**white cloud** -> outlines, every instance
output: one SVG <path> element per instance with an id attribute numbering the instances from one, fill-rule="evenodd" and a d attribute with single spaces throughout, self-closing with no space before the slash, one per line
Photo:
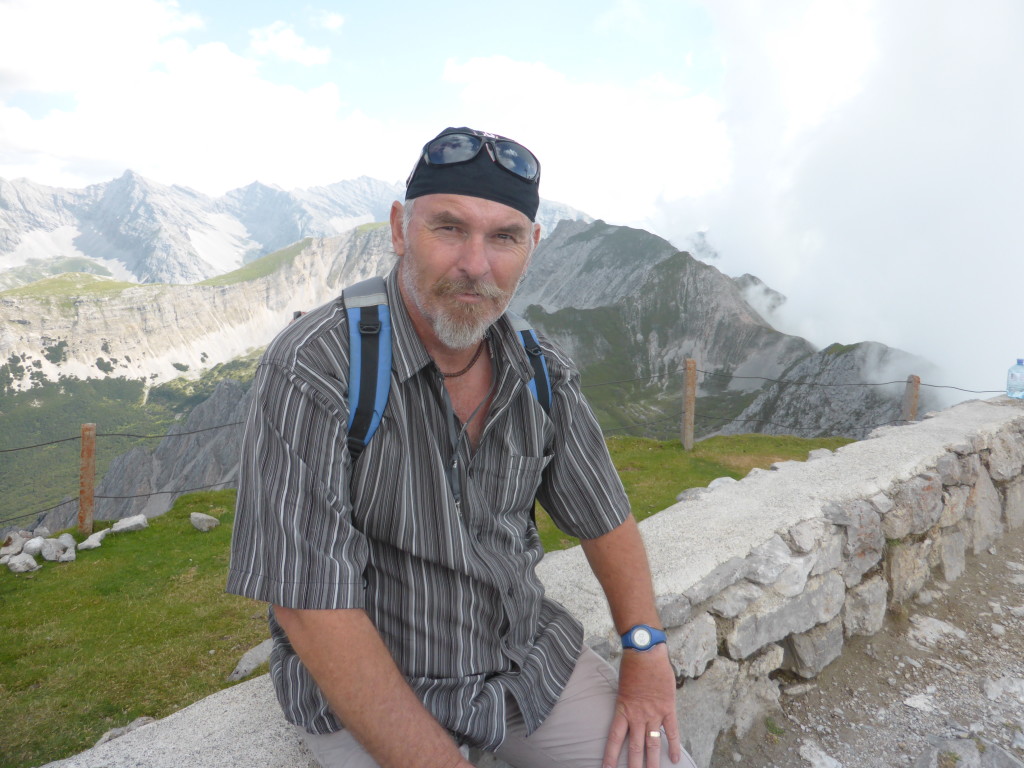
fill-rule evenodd
<path id="1" fill-rule="evenodd" d="M 267 27 L 250 30 L 250 45 L 254 52 L 262 56 L 273 56 L 284 61 L 295 62 L 305 66 L 310 66 L 326 64 L 331 58 L 330 50 L 323 48 L 319 48 L 308 44 L 301 36 L 297 34 L 292 26 L 282 21 L 276 21 Z"/>
<path id="2" fill-rule="evenodd" d="M 318 14 L 317 18 L 317 22 L 322 28 L 334 31 L 341 29 L 345 20 L 341 14 L 333 12 L 323 11 Z"/>
<path id="3" fill-rule="evenodd" d="M 709 238 L 722 254 L 722 268 L 734 274 L 749 270 L 789 296 L 787 328 L 821 344 L 873 339 L 924 355 L 946 370 L 946 383 L 973 389 L 999 389 L 1007 367 L 1021 352 L 1019 313 L 1024 241 L 1019 224 L 1020 180 L 1024 175 L 1024 92 L 1014 86 L 1024 77 L 1024 53 L 1016 33 L 1024 27 L 1024 6 L 1009 0 L 993 0 L 981 6 L 953 0 L 909 0 L 897 3 L 858 3 L 852 20 L 822 19 L 824 5 L 814 2 L 791 5 L 791 15 L 776 14 L 775 5 L 748 4 L 730 15 L 721 9 L 714 19 L 730 53 L 725 115 L 734 147 L 735 171 L 729 186 L 693 205 L 665 205 L 657 222 L 680 243 L 700 224 L 710 225 Z M 836 39 L 845 23 L 854 26 L 858 44 L 846 47 Z M 838 57 L 830 41 L 844 49 Z"/>
<path id="4" fill-rule="evenodd" d="M 119 83 L 137 69 L 148 69 L 160 61 L 173 35 L 203 26 L 198 16 L 181 12 L 176 3 L 156 0 L 100 0 L 94 3 L 75 0 L 4 0 L 0 5 L 0 95 L 20 90 L 72 92 L 84 87 L 116 89 Z"/>
<path id="5" fill-rule="evenodd" d="M 443 78 L 459 87 L 460 110 L 469 125 L 515 137 L 535 151 L 543 164 L 542 194 L 618 223 L 634 223 L 652 215 L 661 201 L 705 194 L 726 184 L 730 169 L 730 145 L 717 102 L 706 95 L 693 94 L 664 76 L 653 76 L 636 83 L 577 82 L 541 63 L 529 63 L 498 56 L 447 62 Z M 558 158 L 557 164 L 545 165 L 545 157 Z"/>

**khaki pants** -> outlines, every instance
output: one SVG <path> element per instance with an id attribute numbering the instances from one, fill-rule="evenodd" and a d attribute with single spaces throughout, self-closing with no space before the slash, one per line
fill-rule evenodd
<path id="1" fill-rule="evenodd" d="M 510 701 L 506 738 L 495 754 L 497 758 L 517 768 L 600 768 L 610 725 L 613 717 L 617 686 L 617 674 L 611 666 L 590 649 L 585 647 L 566 687 L 548 718 L 531 736 L 526 736 L 523 721 L 517 707 Z M 376 764 L 346 729 L 327 735 L 311 735 L 299 729 L 307 746 L 323 768 L 378 768 Z M 668 755 L 667 739 L 662 740 L 661 768 L 672 768 Z M 684 750 L 682 762 L 676 764 L 676 768 L 697 768 Z M 619 762 L 620 768 L 627 768 L 627 749 L 624 745 Z"/>

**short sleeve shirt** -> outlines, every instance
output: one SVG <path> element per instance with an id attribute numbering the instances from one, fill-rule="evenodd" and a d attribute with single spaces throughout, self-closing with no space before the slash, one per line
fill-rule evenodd
<path id="1" fill-rule="evenodd" d="M 414 692 L 439 722 L 461 742 L 492 750 L 504 740 L 506 697 L 513 697 L 531 733 L 550 711 L 569 678 L 582 643 L 582 627 L 562 606 L 547 598 L 534 569 L 544 553 L 530 514 L 536 497 L 564 533 L 593 539 L 616 528 L 629 515 L 629 505 L 596 421 L 580 390 L 577 370 L 559 349 L 540 337 L 552 385 L 552 405 L 547 415 L 527 387 L 533 369 L 506 315 L 489 329 L 488 343 L 496 374 L 495 392 L 477 448 L 452 428 L 453 418 L 442 376 L 413 329 L 393 273 L 386 280 L 393 327 L 391 389 L 380 426 L 353 468 L 347 445 L 348 324 L 340 297 L 290 324 L 269 346 L 258 367 L 243 446 L 227 591 L 292 609 L 365 609 Z M 342 727 L 271 612 L 271 675 L 286 718 L 312 733 L 330 733 Z"/>

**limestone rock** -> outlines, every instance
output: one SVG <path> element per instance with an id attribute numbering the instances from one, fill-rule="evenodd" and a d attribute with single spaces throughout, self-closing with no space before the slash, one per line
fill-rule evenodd
<path id="1" fill-rule="evenodd" d="M 148 527 L 148 519 L 142 514 L 132 516 L 118 520 L 114 523 L 110 530 L 115 533 L 126 532 L 133 532 L 142 530 Z"/>
<path id="2" fill-rule="evenodd" d="M 938 474 L 926 473 L 915 477 L 901 484 L 894 498 L 894 508 L 883 516 L 882 526 L 885 537 L 891 539 L 903 539 L 909 535 L 923 533 L 937 523 L 942 513 L 942 482 Z"/>
<path id="3" fill-rule="evenodd" d="M 960 459 L 955 453 L 947 453 L 938 459 L 936 466 L 936 470 L 944 486 L 954 486 L 963 483 L 963 473 Z"/>
<path id="4" fill-rule="evenodd" d="M 776 644 L 770 644 L 756 653 L 749 661 L 741 663 L 738 679 L 734 691 L 734 698 L 731 710 L 735 732 L 739 738 L 743 738 L 755 723 L 761 721 L 766 711 L 776 711 L 780 709 L 779 701 L 781 696 L 778 682 L 770 678 L 770 674 L 781 667 L 785 656 L 783 648 Z"/>
<path id="5" fill-rule="evenodd" d="M 763 590 L 756 585 L 747 581 L 742 581 L 725 589 L 710 602 L 710 609 L 714 613 L 725 618 L 734 618 L 744 611 L 749 605 L 761 597 Z"/>
<path id="6" fill-rule="evenodd" d="M 999 495 L 988 473 L 982 469 L 968 498 L 966 515 L 971 522 L 969 527 L 970 541 L 973 553 L 977 555 L 991 547 L 1002 534 L 1001 514 L 1002 510 Z"/>
<path id="7" fill-rule="evenodd" d="M 917 543 L 898 543 L 888 549 L 887 568 L 892 591 L 892 602 L 901 603 L 913 597 L 922 589 L 928 578 L 930 571 L 928 563 L 928 557 L 932 547 L 932 539 Z"/>
<path id="8" fill-rule="evenodd" d="M 820 746 L 812 740 L 803 741 L 799 749 L 799 755 L 809 764 L 810 768 L 844 768 L 841 763 L 824 752 Z"/>
<path id="9" fill-rule="evenodd" d="M 7 564 L 10 571 L 14 573 L 24 573 L 36 570 L 40 567 L 34 556 L 23 551 L 21 554 L 11 556 Z"/>
<path id="10" fill-rule="evenodd" d="M 24 545 L 28 540 L 15 532 L 8 535 L 5 544 L 0 549 L 0 557 L 5 556 L 11 556 L 21 554 Z"/>
<path id="11" fill-rule="evenodd" d="M 1011 530 L 1024 526 L 1024 474 L 1007 484 L 1005 491 L 1005 515 L 1007 527 Z"/>
<path id="12" fill-rule="evenodd" d="M 700 768 L 706 768 L 710 763 L 717 736 L 733 725 L 729 713 L 739 673 L 739 666 L 736 662 L 717 656 L 705 673 L 698 678 L 685 680 L 677 695 L 677 709 L 680 716 L 681 738 L 684 747 Z"/>
<path id="13" fill-rule="evenodd" d="M 258 667 L 262 664 L 268 661 L 273 647 L 273 640 L 268 638 L 244 654 L 234 669 L 226 679 L 232 682 L 240 680 L 248 676 Z"/>
<path id="14" fill-rule="evenodd" d="M 669 630 L 669 655 L 678 674 L 688 678 L 696 678 L 703 674 L 708 664 L 717 656 L 717 636 L 715 620 L 707 613 L 703 613 L 681 627 Z"/>
<path id="15" fill-rule="evenodd" d="M 807 632 L 790 636 L 785 643 L 786 657 L 783 667 L 805 678 L 813 678 L 842 653 L 843 643 L 843 626 L 841 618 L 837 617 L 831 621 L 813 628 Z"/>
<path id="16" fill-rule="evenodd" d="M 34 556 L 40 555 L 42 551 L 45 539 L 39 536 L 36 536 L 24 543 L 22 553 Z"/>
<path id="17" fill-rule="evenodd" d="M 846 530 L 845 561 L 842 574 L 846 586 L 851 587 L 860 582 L 863 575 L 880 561 L 884 550 L 885 541 L 880 514 L 875 504 L 860 500 L 839 504 L 828 504 L 823 511 L 825 517 L 835 524 L 844 526 Z"/>
<path id="18" fill-rule="evenodd" d="M 55 562 L 64 552 L 66 548 L 63 544 L 56 539 L 49 538 L 44 540 L 42 548 L 40 553 L 44 560 Z"/>
<path id="19" fill-rule="evenodd" d="M 987 463 L 989 472 L 993 480 L 1000 481 L 1010 480 L 1019 475 L 1024 464 L 1024 447 L 1019 440 L 1015 440 L 1001 432 L 992 439 Z"/>
<path id="20" fill-rule="evenodd" d="M 832 573 L 809 579 L 805 590 L 801 595 L 791 598 L 784 598 L 768 591 L 732 623 L 732 628 L 725 633 L 725 641 L 730 657 L 737 659 L 746 658 L 767 644 L 783 640 L 787 635 L 806 631 L 818 624 L 829 621 L 837 615 L 842 608 L 845 592 L 843 581 L 837 574 Z"/>
<path id="21" fill-rule="evenodd" d="M 967 636 L 963 630 L 939 619 L 915 614 L 909 618 L 912 626 L 908 633 L 908 637 L 912 643 L 920 647 L 930 646 L 946 639 L 952 639 L 956 641 L 963 641 Z"/>
<path id="22" fill-rule="evenodd" d="M 208 532 L 221 524 L 218 518 L 199 512 L 192 512 L 190 515 L 190 521 L 193 527 L 201 532 Z"/>
<path id="23" fill-rule="evenodd" d="M 90 550 L 100 547 L 103 540 L 111 531 L 110 527 L 96 532 L 91 535 L 77 546 L 77 550 Z"/>
<path id="24" fill-rule="evenodd" d="M 758 584 L 769 585 L 775 582 L 790 563 L 792 556 L 790 548 L 777 534 L 764 544 L 756 548 L 747 559 L 748 568 L 745 577 Z"/>
<path id="25" fill-rule="evenodd" d="M 943 510 L 938 522 L 939 526 L 945 528 L 956 524 L 962 520 L 966 515 L 968 500 L 971 490 L 968 486 L 954 486 L 943 492 Z"/>
<path id="26" fill-rule="evenodd" d="M 844 605 L 844 630 L 847 637 L 858 635 L 870 636 L 880 631 L 883 626 L 887 604 L 888 584 L 882 576 L 874 576 L 848 591 Z"/>
<path id="27" fill-rule="evenodd" d="M 733 558 L 717 567 L 695 584 L 684 591 L 685 597 L 694 605 L 698 605 L 731 585 L 736 583 L 746 576 L 749 566 L 745 558 Z"/>
<path id="28" fill-rule="evenodd" d="M 689 619 L 691 612 L 691 604 L 685 596 L 680 594 L 667 594 L 658 597 L 656 603 L 657 610 L 663 626 L 667 628 L 681 626 Z"/>
<path id="29" fill-rule="evenodd" d="M 937 565 L 941 566 L 943 573 L 943 578 L 948 582 L 957 581 L 966 569 L 966 539 L 963 533 L 957 529 L 943 532 L 934 549 L 934 553 L 937 558 Z"/>
<path id="30" fill-rule="evenodd" d="M 791 527 L 788 532 L 788 542 L 793 550 L 801 554 L 808 554 L 821 548 L 831 537 L 836 527 L 823 520 L 818 518 L 803 521 Z"/>

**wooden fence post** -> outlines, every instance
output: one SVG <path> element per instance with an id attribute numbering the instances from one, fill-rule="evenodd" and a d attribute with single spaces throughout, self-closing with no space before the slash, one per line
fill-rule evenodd
<path id="1" fill-rule="evenodd" d="M 78 532 L 86 536 L 93 534 L 94 491 L 95 479 L 95 446 L 96 424 L 82 424 L 81 433 L 80 486 L 79 491 Z"/>
<path id="2" fill-rule="evenodd" d="M 914 421 L 917 419 L 917 415 L 921 380 L 919 376 L 915 375 L 910 375 L 907 379 L 902 405 L 901 420 L 905 422 Z"/>
<path id="3" fill-rule="evenodd" d="M 697 378 L 696 361 L 688 357 L 685 361 L 683 414 L 682 425 L 682 443 L 685 451 L 692 451 L 694 442 L 694 424 L 696 393 L 696 382 Z"/>

